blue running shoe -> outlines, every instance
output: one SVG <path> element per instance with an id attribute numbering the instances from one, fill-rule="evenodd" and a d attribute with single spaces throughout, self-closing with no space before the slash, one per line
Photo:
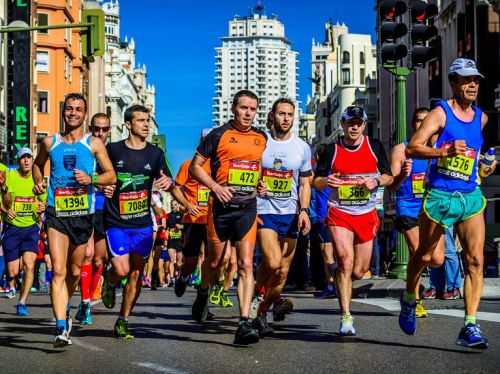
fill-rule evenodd
<path id="1" fill-rule="evenodd" d="M 19 316 L 28 316 L 29 314 L 27 306 L 24 304 L 17 304 L 16 307 L 16 314 Z"/>
<path id="2" fill-rule="evenodd" d="M 82 314 L 81 324 L 84 325 L 91 325 L 93 322 L 91 312 L 91 306 L 89 302 L 84 302 L 86 303 L 82 303 L 82 310 L 81 314 Z"/>
<path id="3" fill-rule="evenodd" d="M 84 317 L 83 316 L 82 312 L 83 306 L 83 302 L 80 302 L 80 303 L 77 308 L 77 311 L 75 315 L 75 319 L 79 322 L 81 323 Z"/>
<path id="4" fill-rule="evenodd" d="M 486 349 L 488 348 L 488 339 L 482 335 L 479 325 L 470 323 L 462 328 L 456 341 L 456 345 L 464 346 L 469 348 Z"/>
<path id="5" fill-rule="evenodd" d="M 399 316 L 399 325 L 403 332 L 409 335 L 413 335 L 416 330 L 416 302 L 411 303 L 407 303 L 401 295 L 400 303 L 401 309 Z"/>
<path id="6" fill-rule="evenodd" d="M 325 299 L 334 298 L 337 296 L 335 286 L 331 285 L 325 287 L 325 289 L 320 292 L 315 294 L 314 297 L 320 299 Z"/>

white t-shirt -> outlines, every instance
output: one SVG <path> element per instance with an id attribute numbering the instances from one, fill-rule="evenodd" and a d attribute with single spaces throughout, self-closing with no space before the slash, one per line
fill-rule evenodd
<path id="1" fill-rule="evenodd" d="M 311 152 L 308 144 L 294 135 L 289 139 L 284 141 L 274 140 L 268 132 L 268 139 L 266 147 L 262 157 L 262 177 L 267 187 L 268 195 L 264 198 L 258 197 L 257 204 L 257 208 L 258 214 L 296 214 L 298 211 L 298 196 L 299 176 L 312 176 L 311 157 Z"/>

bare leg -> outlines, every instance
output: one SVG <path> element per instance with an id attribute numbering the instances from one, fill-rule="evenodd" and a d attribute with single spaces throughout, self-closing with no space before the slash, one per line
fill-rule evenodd
<path id="1" fill-rule="evenodd" d="M 23 278 L 21 294 L 19 300 L 19 304 L 26 304 L 27 299 L 34 280 L 34 275 L 35 265 L 37 254 L 35 253 L 27 251 L 23 253 L 24 273 L 24 278 Z"/>

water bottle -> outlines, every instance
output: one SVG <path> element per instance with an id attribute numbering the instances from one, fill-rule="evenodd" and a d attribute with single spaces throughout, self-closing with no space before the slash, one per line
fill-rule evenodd
<path id="1" fill-rule="evenodd" d="M 490 168 L 495 160 L 495 149 L 492 147 L 488 149 L 488 150 L 483 156 L 480 161 L 479 170 L 479 174 L 481 177 L 485 177 L 489 174 Z"/>

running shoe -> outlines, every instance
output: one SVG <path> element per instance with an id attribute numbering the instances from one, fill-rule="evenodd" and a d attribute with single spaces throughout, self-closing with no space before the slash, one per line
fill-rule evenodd
<path id="1" fill-rule="evenodd" d="M 182 297 L 184 294 L 186 290 L 187 284 L 183 276 L 180 276 L 176 279 L 175 284 L 174 291 L 177 297 Z"/>
<path id="2" fill-rule="evenodd" d="M 115 324 L 114 327 L 114 333 L 116 337 L 124 340 L 129 341 L 134 339 L 134 335 L 131 332 L 128 327 L 128 321 L 122 319 L 118 319 Z"/>
<path id="3" fill-rule="evenodd" d="M 80 321 L 81 324 L 84 325 L 90 325 L 94 322 L 93 321 L 91 313 L 91 307 L 90 303 L 86 302 L 88 303 L 82 303 L 81 316 L 82 317 Z"/>
<path id="4" fill-rule="evenodd" d="M 462 328 L 456 341 L 457 345 L 463 346 L 471 348 L 484 349 L 488 349 L 488 339 L 484 336 L 483 336 L 479 325 L 470 323 Z"/>
<path id="5" fill-rule="evenodd" d="M 416 306 L 416 308 L 415 312 L 416 318 L 425 318 L 429 315 L 428 314 L 425 308 L 424 308 L 422 300 L 418 300 Z"/>
<path id="6" fill-rule="evenodd" d="M 403 332 L 409 335 L 413 335 L 416 330 L 416 308 L 417 302 L 411 303 L 407 303 L 402 295 L 400 301 L 401 309 L 399 316 L 399 325 Z"/>
<path id="7" fill-rule="evenodd" d="M 426 299 L 436 299 L 437 293 L 435 288 L 430 288 L 426 290 L 425 290 L 423 294 L 423 298 Z"/>
<path id="8" fill-rule="evenodd" d="M 273 328 L 269 326 L 268 322 L 267 321 L 267 314 L 263 314 L 258 316 L 252 321 L 252 326 L 256 331 L 257 329 L 260 338 L 264 338 L 264 337 L 272 335 L 274 332 Z"/>
<path id="9" fill-rule="evenodd" d="M 221 293 L 223 289 L 222 288 L 219 284 L 215 284 L 210 291 L 209 299 L 210 303 L 216 305 L 220 305 L 221 303 Z"/>
<path id="10" fill-rule="evenodd" d="M 356 331 L 353 324 L 353 317 L 350 315 L 343 315 L 340 322 L 339 333 L 340 336 L 354 336 L 356 335 Z"/>
<path id="11" fill-rule="evenodd" d="M 197 295 L 192 307 L 192 318 L 196 321 L 200 323 L 204 322 L 207 318 L 208 312 L 208 290 L 202 290 L 201 288 L 197 290 Z"/>
<path id="12" fill-rule="evenodd" d="M 56 332 L 53 344 L 54 348 L 58 348 L 63 347 L 68 345 L 72 345 L 71 339 L 70 339 L 68 331 L 62 328 L 56 330 Z"/>
<path id="13" fill-rule="evenodd" d="M 17 293 L 15 288 L 11 288 L 6 292 L 5 297 L 9 299 L 12 299 L 16 297 Z"/>
<path id="14" fill-rule="evenodd" d="M 167 286 L 169 288 L 174 287 L 175 283 L 174 285 L 174 280 L 172 279 L 170 279 Z"/>
<path id="15" fill-rule="evenodd" d="M 280 298 L 274 302 L 273 311 L 273 321 L 276 322 L 283 321 L 285 318 L 285 316 L 293 311 L 294 305 L 291 299 L 284 298 Z"/>
<path id="16" fill-rule="evenodd" d="M 221 303 L 220 305 L 224 308 L 232 308 L 233 306 L 234 305 L 232 300 L 226 291 L 222 291 L 221 294 Z"/>
<path id="17" fill-rule="evenodd" d="M 240 321 L 238 328 L 235 335 L 234 344 L 241 345 L 247 345 L 257 343 L 259 340 L 259 335 L 256 329 L 254 329 L 249 321 L 245 320 L 246 321 Z"/>
<path id="18" fill-rule="evenodd" d="M 198 287 L 200 286 L 202 281 L 199 267 L 197 267 L 192 275 L 191 280 L 193 288 L 194 287 Z"/>
<path id="19" fill-rule="evenodd" d="M 455 288 L 451 290 L 447 290 L 447 291 L 443 293 L 443 299 L 446 300 L 456 300 L 461 298 L 461 293 L 459 288 Z"/>
<path id="20" fill-rule="evenodd" d="M 258 294 L 257 294 L 253 297 L 250 308 L 249 316 L 251 319 L 255 319 L 256 318 L 258 314 L 258 310 L 261 302 L 262 302 L 264 298 L 262 295 Z"/>
<path id="21" fill-rule="evenodd" d="M 116 299 L 116 291 L 115 287 L 110 284 L 106 277 L 105 276 L 102 288 L 102 300 L 103 304 L 106 308 L 110 309 L 114 308 Z"/>
<path id="22" fill-rule="evenodd" d="M 324 290 L 315 294 L 314 297 L 320 299 L 326 299 L 335 298 L 336 296 L 336 290 L 334 285 L 328 285 Z"/>
<path id="23" fill-rule="evenodd" d="M 17 304 L 16 307 L 16 315 L 21 316 L 28 316 L 29 314 L 27 306 L 24 304 Z"/>
<path id="24" fill-rule="evenodd" d="M 83 301 L 81 301 L 77 308 L 76 314 L 75 315 L 75 319 L 81 323 L 81 322 L 83 319 L 82 311 L 83 307 Z"/>

